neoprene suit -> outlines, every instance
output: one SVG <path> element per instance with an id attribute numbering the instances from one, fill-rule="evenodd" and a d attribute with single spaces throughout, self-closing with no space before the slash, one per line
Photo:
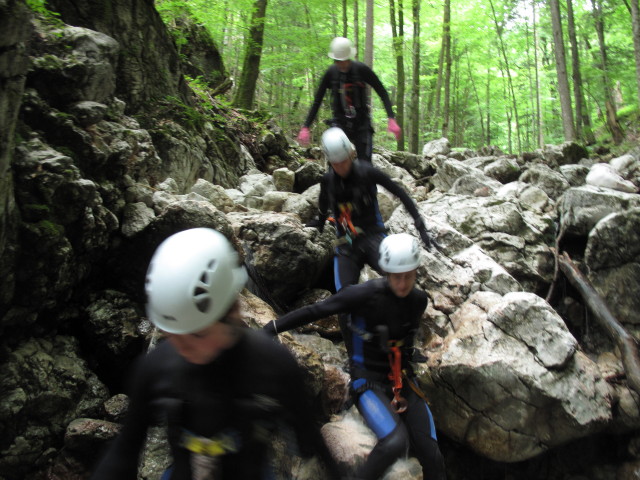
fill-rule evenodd
<path id="1" fill-rule="evenodd" d="M 359 158 L 371 162 L 372 152 L 372 136 L 373 132 L 366 95 L 366 84 L 370 85 L 377 93 L 384 105 L 388 118 L 394 118 L 394 114 L 388 93 L 374 71 L 364 63 L 352 60 L 348 72 L 340 72 L 337 65 L 333 64 L 326 71 L 316 92 L 313 104 L 304 123 L 304 127 L 310 127 L 314 120 L 322 103 L 326 91 L 331 90 L 332 125 L 341 127 L 355 146 Z"/>
<path id="2" fill-rule="evenodd" d="M 173 480 L 190 480 L 196 478 L 192 466 L 203 457 L 194 454 L 186 446 L 193 444 L 196 450 L 203 448 L 197 439 L 215 440 L 206 448 L 210 451 L 225 450 L 217 458 L 216 479 L 256 479 L 272 478 L 270 468 L 270 453 L 273 434 L 281 425 L 294 432 L 300 452 L 304 457 L 317 452 L 333 474 L 333 478 L 339 478 L 339 474 L 322 439 L 307 398 L 301 369 L 287 349 L 262 332 L 245 328 L 237 344 L 207 365 L 190 364 L 180 356 L 169 342 L 162 342 L 158 347 L 138 361 L 132 378 L 129 410 L 122 430 L 97 467 L 92 480 L 132 479 L 137 477 L 139 453 L 142 447 L 148 427 L 163 420 L 168 422 L 169 442 L 174 463 L 170 473 L 163 477 Z"/>
<path id="3" fill-rule="evenodd" d="M 331 169 L 322 176 L 319 198 L 320 223 L 324 224 L 330 210 L 336 219 L 340 216 L 342 209 L 349 209 L 352 224 L 361 232 L 350 242 L 345 242 L 336 247 L 334 261 L 334 279 L 337 292 L 347 286 L 358 282 L 360 272 L 366 263 L 382 274 L 378 264 L 379 246 L 385 235 L 385 227 L 381 216 L 377 199 L 377 185 L 380 185 L 399 198 L 417 225 L 424 225 L 414 202 L 404 190 L 382 171 L 365 162 L 354 161 L 351 170 L 345 179 L 340 176 Z"/>
<path id="4" fill-rule="evenodd" d="M 352 326 L 343 334 L 349 357 L 352 382 L 351 392 L 357 407 L 369 426 L 376 434 L 378 442 L 362 467 L 358 470 L 356 477 L 364 479 L 376 479 L 411 447 L 413 453 L 422 464 L 424 480 L 441 480 L 446 478 L 443 459 L 437 443 L 436 433 L 431 412 L 428 406 L 407 383 L 414 377 L 409 359 L 413 351 L 414 336 L 428 301 L 427 294 L 415 288 L 404 298 L 397 297 L 390 289 L 386 277 L 347 287 L 323 301 L 300 308 L 283 316 L 277 321 L 266 325 L 264 329 L 271 333 L 286 331 L 328 316 L 341 313 L 351 315 Z M 408 402 L 407 410 L 399 415 L 390 405 L 393 395 L 388 377 L 390 366 L 387 348 L 387 341 L 401 341 L 402 368 L 407 374 L 401 394 Z"/>

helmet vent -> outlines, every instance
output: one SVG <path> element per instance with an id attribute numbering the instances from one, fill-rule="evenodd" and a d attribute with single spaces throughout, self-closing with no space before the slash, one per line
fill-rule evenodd
<path id="1" fill-rule="evenodd" d="M 195 304 L 197 308 L 201 313 L 206 313 L 209 309 L 211 301 L 207 293 L 203 295 L 196 295 L 195 302 Z"/>

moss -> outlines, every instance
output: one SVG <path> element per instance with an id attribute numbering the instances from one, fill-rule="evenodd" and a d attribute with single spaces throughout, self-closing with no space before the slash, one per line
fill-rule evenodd
<path id="1" fill-rule="evenodd" d="M 49 237 L 58 237 L 63 236 L 64 232 L 64 227 L 51 221 L 47 220 L 42 220 L 37 222 L 37 226 L 40 232 Z"/>

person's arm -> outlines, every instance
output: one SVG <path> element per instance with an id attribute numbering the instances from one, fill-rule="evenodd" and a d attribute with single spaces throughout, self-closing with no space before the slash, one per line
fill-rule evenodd
<path id="1" fill-rule="evenodd" d="M 434 240 L 427 231 L 423 220 L 413 199 L 408 195 L 404 189 L 384 173 L 378 169 L 371 167 L 371 174 L 375 183 L 379 184 L 399 198 L 407 210 L 414 220 L 414 224 L 423 242 L 428 249 L 430 249 L 436 245 Z"/>
<path id="2" fill-rule="evenodd" d="M 312 105 L 305 121 L 302 128 L 309 128 L 315 119 L 318 112 L 322 103 L 326 91 L 330 86 L 330 67 L 325 73 L 317 90 L 316 91 L 313 104 Z"/>
<path id="3" fill-rule="evenodd" d="M 307 324 L 315 320 L 321 319 L 337 313 L 348 313 L 353 307 L 366 298 L 366 296 L 360 284 L 346 287 L 335 294 L 320 302 L 303 307 L 288 313 L 282 316 L 276 321 L 272 321 L 262 328 L 267 332 L 273 334 L 278 334 Z"/>
<path id="4" fill-rule="evenodd" d="M 144 358 L 140 358 L 137 362 L 130 380 L 130 401 L 125 421 L 120 432 L 98 464 L 96 469 L 90 479 L 95 480 L 131 479 L 137 478 L 140 451 L 145 440 L 149 419 L 149 407 L 147 397 L 148 390 L 147 385 L 150 375 L 146 372 Z"/>
<path id="5" fill-rule="evenodd" d="M 391 119 L 395 118 L 390 98 L 388 93 L 386 89 L 383 85 L 379 78 L 372 69 L 365 64 L 363 64 L 364 66 L 362 69 L 362 79 L 373 88 L 382 101 L 384 105 L 387 115 L 387 117 Z"/>

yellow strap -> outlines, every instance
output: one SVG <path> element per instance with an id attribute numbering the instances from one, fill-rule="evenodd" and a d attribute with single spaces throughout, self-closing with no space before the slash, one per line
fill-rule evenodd
<path id="1" fill-rule="evenodd" d="M 197 454 L 209 456 L 218 456 L 238 451 L 234 439 L 226 435 L 213 438 L 207 438 L 194 435 L 189 432 L 184 432 L 182 442 L 183 447 L 192 452 Z"/>

